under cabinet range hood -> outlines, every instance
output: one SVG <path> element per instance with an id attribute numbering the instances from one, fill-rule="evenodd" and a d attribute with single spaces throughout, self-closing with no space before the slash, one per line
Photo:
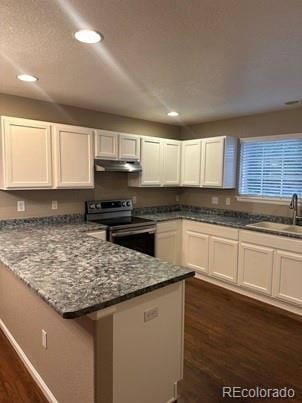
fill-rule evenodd
<path id="1" fill-rule="evenodd" d="M 142 170 L 142 168 L 139 162 L 140 161 L 132 161 L 112 160 L 100 159 L 96 159 L 94 160 L 95 164 L 95 167 L 96 171 L 119 172 L 138 172 Z"/>

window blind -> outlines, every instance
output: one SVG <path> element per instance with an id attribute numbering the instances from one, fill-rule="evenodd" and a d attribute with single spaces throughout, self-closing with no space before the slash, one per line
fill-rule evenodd
<path id="1" fill-rule="evenodd" d="M 302 138 L 292 138 L 284 139 L 276 140 L 265 140 L 255 139 L 241 142 L 240 157 L 240 168 L 239 195 L 259 197 L 290 198 L 294 192 L 302 197 Z"/>

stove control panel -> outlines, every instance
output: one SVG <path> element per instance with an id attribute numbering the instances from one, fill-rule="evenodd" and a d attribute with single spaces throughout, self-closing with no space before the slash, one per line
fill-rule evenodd
<path id="1" fill-rule="evenodd" d="M 133 208 L 133 204 L 131 199 L 126 199 L 124 200 L 107 200 L 87 201 L 86 204 L 86 213 L 90 214 L 91 213 L 97 213 L 114 212 L 132 210 Z"/>

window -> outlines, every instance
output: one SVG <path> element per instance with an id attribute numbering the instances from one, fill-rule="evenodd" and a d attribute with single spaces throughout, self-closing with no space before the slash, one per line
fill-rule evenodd
<path id="1" fill-rule="evenodd" d="M 302 137 L 289 137 L 279 136 L 275 137 L 258 138 L 241 139 L 239 195 L 244 196 L 262 198 L 286 199 L 291 198 L 293 193 L 297 193 L 302 197 Z"/>

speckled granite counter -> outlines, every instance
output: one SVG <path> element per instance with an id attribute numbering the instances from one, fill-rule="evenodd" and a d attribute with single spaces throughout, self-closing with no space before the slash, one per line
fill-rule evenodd
<path id="1" fill-rule="evenodd" d="M 184 279 L 194 275 L 193 271 L 167 263 L 140 253 L 88 236 L 87 232 L 105 228 L 100 225 L 78 221 L 74 222 L 57 223 L 39 220 L 36 224 L 30 222 L 20 223 L 16 220 L 12 225 L 0 223 L 0 261 L 37 293 L 64 318 L 74 318 L 118 303 L 153 290 Z"/>
<path id="2" fill-rule="evenodd" d="M 146 209 L 136 212 L 136 216 L 159 222 L 178 219 L 184 219 L 201 222 L 218 225 L 253 231 L 262 232 L 273 235 L 302 239 L 302 234 L 296 233 L 286 233 L 275 230 L 259 229 L 260 228 L 247 227 L 248 224 L 264 221 L 282 222 L 290 224 L 289 219 L 281 217 L 248 214 L 246 213 L 239 213 L 220 210 L 200 209 L 196 208 L 192 210 L 184 206 L 182 209 L 170 211 L 160 211 L 153 210 L 149 211 Z"/>

